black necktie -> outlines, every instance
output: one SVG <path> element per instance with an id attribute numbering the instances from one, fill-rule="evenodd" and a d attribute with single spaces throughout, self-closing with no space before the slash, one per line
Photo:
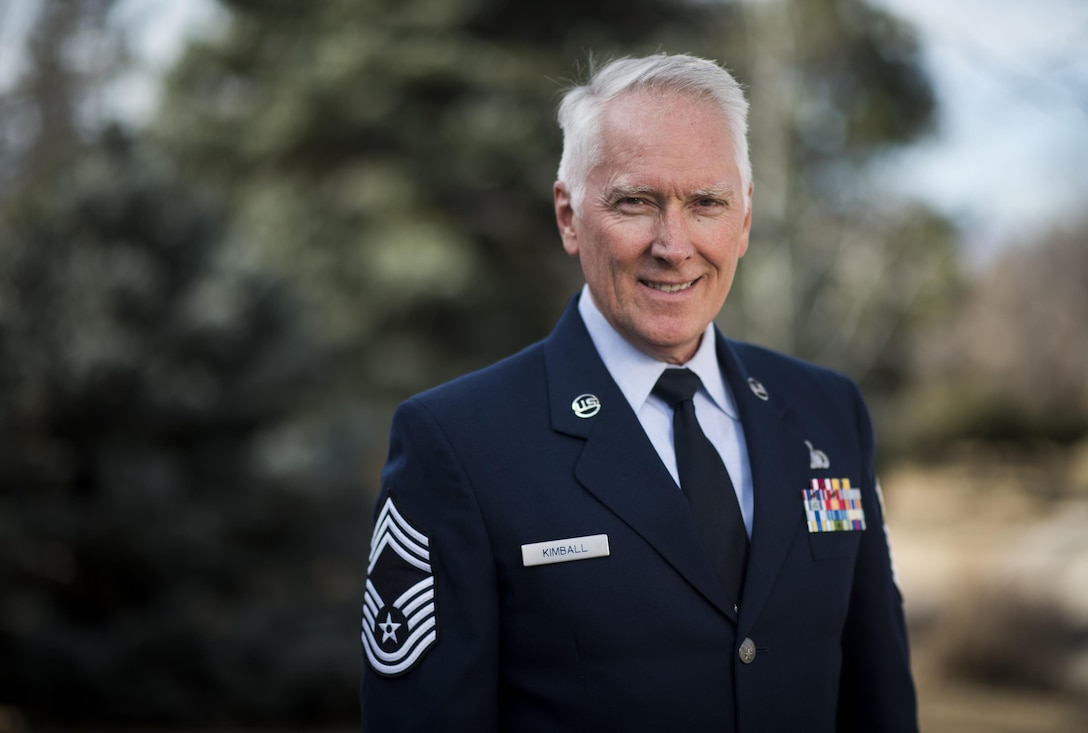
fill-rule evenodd
<path id="1" fill-rule="evenodd" d="M 669 368 L 663 372 L 652 392 L 673 408 L 674 445 L 681 488 L 689 502 L 700 539 L 720 580 L 735 602 L 739 604 L 746 565 L 748 538 L 733 485 L 720 456 L 700 427 L 696 417 L 693 396 L 702 384 L 699 377 L 688 369 Z"/>

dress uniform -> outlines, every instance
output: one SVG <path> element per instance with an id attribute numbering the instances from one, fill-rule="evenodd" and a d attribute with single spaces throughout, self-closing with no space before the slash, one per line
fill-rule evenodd
<path id="1" fill-rule="evenodd" d="M 410 399 L 395 414 L 370 553 L 362 632 L 365 661 L 361 695 L 364 733 L 464 731 L 474 733 L 713 731 L 720 733 L 802 733 L 917 731 L 915 701 L 901 598 L 895 585 L 873 466 L 873 437 L 868 413 L 854 384 L 838 374 L 713 332 L 717 360 L 743 426 L 753 502 L 743 599 L 738 606 L 718 581 L 699 541 L 689 504 L 599 355 L 574 299 L 549 337 L 502 362 Z"/>

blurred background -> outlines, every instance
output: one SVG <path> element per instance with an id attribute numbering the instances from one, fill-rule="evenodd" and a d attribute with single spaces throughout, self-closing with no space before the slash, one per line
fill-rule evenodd
<path id="1" fill-rule="evenodd" d="M 696 53 L 724 61 L 749 88 L 756 193 L 752 244 L 719 322 L 726 331 L 844 371 L 860 382 L 874 412 L 895 562 L 907 603 L 924 731 L 1084 731 L 1088 725 L 1088 69 L 1088 6 L 1078 0 L 665 0 L 517 2 L 513 0 L 3 0 L 0 4 L 0 733 L 86 729 L 356 729 L 361 583 L 391 409 L 409 394 L 499 358 L 545 335 L 581 279 L 555 233 L 550 191 L 561 143 L 553 116 L 559 93 L 596 58 L 667 51 Z"/>

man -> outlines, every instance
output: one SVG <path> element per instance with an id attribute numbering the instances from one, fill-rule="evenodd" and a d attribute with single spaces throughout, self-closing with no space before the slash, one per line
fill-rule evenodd
<path id="1" fill-rule="evenodd" d="M 564 250 L 579 258 L 587 283 L 548 338 L 511 358 L 406 401 L 395 414 L 371 549 L 362 631 L 366 662 L 361 693 L 364 732 L 707 731 L 753 733 L 917 730 L 901 598 L 894 582 L 873 469 L 873 442 L 868 414 L 854 385 L 841 376 L 760 348 L 727 340 L 713 326 L 749 240 L 752 192 L 746 137 L 747 104 L 737 82 L 715 63 L 690 57 L 660 55 L 614 62 L 565 96 L 559 111 L 565 146 L 553 195 Z"/>

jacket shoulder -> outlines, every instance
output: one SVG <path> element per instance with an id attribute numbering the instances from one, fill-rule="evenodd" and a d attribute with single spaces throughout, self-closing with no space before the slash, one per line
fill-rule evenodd
<path id="1" fill-rule="evenodd" d="M 818 395 L 841 399 L 846 398 L 852 399 L 860 397 L 860 391 L 853 380 L 836 370 L 800 359 L 766 347 L 746 342 L 726 339 L 726 343 L 743 367 L 743 371 L 765 384 L 766 388 L 779 395 L 788 395 L 791 399 L 804 401 Z"/>
<path id="2" fill-rule="evenodd" d="M 544 375 L 543 342 L 538 342 L 514 354 L 489 365 L 414 395 L 407 401 L 420 403 L 433 413 L 438 414 L 468 409 L 495 408 L 506 404 L 519 395 L 523 396 L 534 389 L 542 389 L 545 381 Z"/>

